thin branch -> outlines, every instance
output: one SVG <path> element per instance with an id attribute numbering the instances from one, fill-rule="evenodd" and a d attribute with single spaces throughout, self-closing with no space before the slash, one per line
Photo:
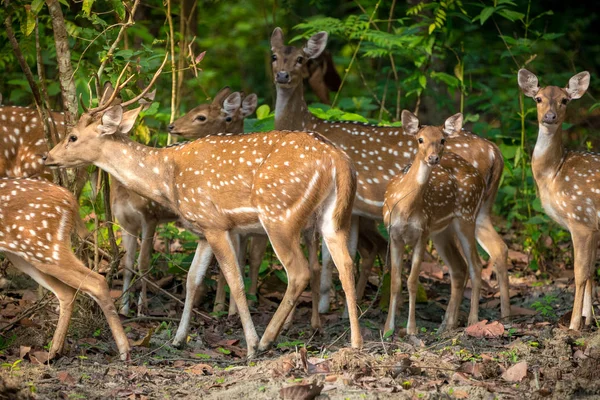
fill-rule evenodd
<path id="1" fill-rule="evenodd" d="M 167 0 L 167 6 L 166 17 L 168 22 L 169 28 L 169 35 L 171 59 L 172 79 L 171 102 L 171 113 L 169 122 L 171 123 L 174 121 L 176 113 L 177 80 L 177 76 L 175 62 L 175 47 L 174 30 L 172 17 L 171 12 L 171 0 Z M 168 132 L 167 141 L 167 145 L 170 145 L 172 142 L 172 135 Z"/>

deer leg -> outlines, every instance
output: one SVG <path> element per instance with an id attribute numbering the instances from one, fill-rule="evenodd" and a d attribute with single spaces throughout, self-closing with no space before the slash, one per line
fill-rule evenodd
<path id="1" fill-rule="evenodd" d="M 432 237 L 433 241 L 438 253 L 444 262 L 449 268 L 451 280 L 451 295 L 443 321 L 438 329 L 438 333 L 448 330 L 457 329 L 459 312 L 467 277 L 467 273 L 468 267 L 464 260 L 456 243 L 454 233 L 449 230 L 445 230 Z"/>
<path id="2" fill-rule="evenodd" d="M 314 330 L 318 330 L 322 328 L 320 317 L 318 306 L 319 306 L 319 296 L 321 273 L 321 266 L 318 259 L 318 240 L 316 236 L 316 232 L 313 230 L 309 230 L 304 233 L 305 243 L 308 249 L 308 257 L 311 274 L 310 281 L 312 300 L 312 307 L 311 326 Z"/>
<path id="3" fill-rule="evenodd" d="M 236 235 L 236 239 L 234 240 L 234 244 L 236 248 L 236 252 L 238 259 L 238 266 L 242 277 L 246 276 L 245 275 L 246 256 L 248 244 L 248 235 Z M 234 300 L 232 296 L 230 296 L 229 309 L 228 316 L 233 316 L 237 314 L 237 307 Z"/>
<path id="4" fill-rule="evenodd" d="M 186 285 L 186 294 L 185 303 L 180 323 L 173 341 L 174 346 L 179 347 L 185 346 L 192 314 L 193 305 L 197 290 L 204 278 L 213 256 L 213 253 L 207 241 L 200 239 L 194 257 L 187 276 Z"/>
<path id="5" fill-rule="evenodd" d="M 254 235 L 251 240 L 248 257 L 249 257 L 249 263 L 250 285 L 249 292 L 250 298 L 249 303 L 250 307 L 255 306 L 257 297 L 258 276 L 261 264 L 267 249 L 268 241 L 268 237 L 265 235 Z"/>
<path id="6" fill-rule="evenodd" d="M 137 250 L 137 237 L 122 229 L 122 241 L 126 251 L 123 262 L 124 262 L 123 281 L 123 293 L 121 301 L 121 313 L 124 315 L 128 315 L 130 310 L 130 298 L 131 293 L 129 293 L 131 287 L 131 283 L 135 266 L 135 258 Z"/>
<path id="7" fill-rule="evenodd" d="M 402 301 L 402 271 L 403 263 L 404 243 L 400 237 L 394 237 L 390 236 L 391 271 L 391 280 L 390 301 L 387 318 L 384 328 L 384 333 L 395 330 L 396 323 L 395 322 L 396 313 L 401 305 Z"/>
<path id="8" fill-rule="evenodd" d="M 358 301 L 362 300 L 371 271 L 377 255 L 377 249 L 374 243 L 366 236 L 360 235 L 358 245 L 358 252 L 360 255 L 360 269 L 359 278 L 357 282 L 357 297 Z"/>
<path id="9" fill-rule="evenodd" d="M 478 322 L 480 294 L 481 290 L 481 264 L 476 249 L 475 232 L 475 228 L 469 221 L 455 221 L 453 225 L 460 243 L 468 265 L 472 288 L 471 305 L 468 321 L 468 325 L 472 325 Z"/>
<path id="10" fill-rule="evenodd" d="M 153 220 L 151 221 L 144 221 L 142 225 L 142 235 L 140 251 L 138 262 L 139 271 L 142 277 L 141 280 L 141 289 L 138 304 L 138 316 L 141 316 L 148 312 L 147 285 L 147 273 L 149 269 L 150 262 L 153 245 L 154 234 L 156 229 L 157 223 Z"/>
<path id="11" fill-rule="evenodd" d="M 495 266 L 498 279 L 500 293 L 501 307 L 501 314 L 502 318 L 510 316 L 510 306 L 509 281 L 507 267 L 508 247 L 496 231 L 493 225 L 488 207 L 484 203 L 477 217 L 476 232 L 477 241 L 490 257 L 490 264 Z"/>
<path id="12" fill-rule="evenodd" d="M 424 254 L 427 236 L 423 231 L 423 235 L 418 239 L 416 244 L 413 249 L 411 269 L 407 282 L 407 287 L 409 295 L 409 312 L 407 326 L 407 333 L 413 335 L 417 333 L 416 318 L 416 303 L 419 281 L 420 267 Z"/>
<path id="13" fill-rule="evenodd" d="M 259 339 L 252 321 L 246 298 L 243 279 L 240 273 L 234 246 L 230 234 L 226 231 L 214 231 L 205 231 L 205 236 L 216 257 L 222 271 L 230 288 L 231 297 L 235 300 L 243 327 L 248 349 L 248 359 L 255 356 Z"/>
<path id="14" fill-rule="evenodd" d="M 71 317 L 75 302 L 76 290 L 55 278 L 40 271 L 20 257 L 8 253 L 7 256 L 15 267 L 30 276 L 40 285 L 51 291 L 59 299 L 59 317 L 56 329 L 53 336 L 52 343 L 49 353 L 49 358 L 52 359 L 58 354 L 62 353 Z"/>
<path id="15" fill-rule="evenodd" d="M 218 279 L 213 311 L 216 313 L 225 311 L 226 295 L 225 287 L 226 283 L 226 280 L 222 270 L 220 270 Z"/>
<path id="16" fill-rule="evenodd" d="M 349 243 L 348 241 L 349 252 L 354 264 L 355 254 L 356 256 L 358 246 L 359 228 L 359 216 L 353 216 L 351 220 L 351 225 L 349 235 Z M 347 319 L 349 318 L 348 306 L 345 302 L 344 309 L 342 314 L 342 318 Z M 354 275 L 354 267 L 352 270 L 353 277 Z"/>
<path id="17" fill-rule="evenodd" d="M 332 285 L 331 255 L 324 241 L 322 242 L 321 251 L 322 265 L 321 270 L 320 285 L 319 308 L 319 313 L 326 313 L 329 311 L 331 299 L 330 298 L 330 292 Z"/>
<path id="18" fill-rule="evenodd" d="M 308 285 L 310 278 L 310 271 L 308 263 L 302 251 L 299 241 L 299 235 L 293 232 L 286 231 L 263 221 L 265 227 L 271 241 L 271 245 L 285 269 L 288 277 L 288 285 L 284 297 L 267 327 L 263 336 L 260 341 L 259 350 L 264 351 L 268 349 L 279 334 L 286 319 L 294 307 L 300 295 Z"/>
<path id="19" fill-rule="evenodd" d="M 351 254 L 348 250 L 348 235 L 345 230 L 341 229 L 334 231 L 328 228 L 322 228 L 322 234 L 326 244 L 330 251 L 335 264 L 338 270 L 345 296 L 350 321 L 351 335 L 351 344 L 353 348 L 361 348 L 363 344 L 363 340 L 360 332 L 354 275 L 354 266 Z M 329 222 L 324 223 L 329 225 Z"/>
<path id="20" fill-rule="evenodd" d="M 33 263 L 34 267 L 44 273 L 52 276 L 69 286 L 90 295 L 100 306 L 107 320 L 120 353 L 120 358 L 125 361 L 129 356 L 129 344 L 125 334 L 112 299 L 111 299 L 108 286 L 104 278 L 99 274 L 87 268 L 69 251 L 61 251 L 59 255 L 60 264 Z"/>
<path id="21" fill-rule="evenodd" d="M 597 245 L 597 235 L 590 231 L 578 232 L 574 229 L 570 229 L 574 248 L 575 295 L 575 297 L 569 329 L 578 330 L 581 328 L 581 323 L 586 287 L 591 276 L 595 259 L 595 248 Z"/>

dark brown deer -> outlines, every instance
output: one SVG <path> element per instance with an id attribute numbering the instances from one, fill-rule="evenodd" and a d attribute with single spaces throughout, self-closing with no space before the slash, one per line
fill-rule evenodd
<path id="1" fill-rule="evenodd" d="M 532 170 L 543 208 L 551 218 L 570 232 L 572 239 L 574 251 L 575 296 L 569 329 L 580 330 L 582 323 L 582 316 L 585 317 L 585 325 L 591 325 L 593 318 L 592 297 L 594 268 L 599 237 L 600 219 L 600 158 L 597 153 L 569 151 L 564 147 L 562 139 L 562 124 L 565 120 L 567 106 L 571 100 L 581 98 L 589 87 L 590 77 L 589 72 L 582 72 L 572 77 L 565 88 L 554 86 L 540 87 L 537 76 L 524 68 L 518 71 L 518 84 L 525 95 L 534 99 L 537 103 L 538 135 L 532 158 Z"/>
<path id="2" fill-rule="evenodd" d="M 347 153 L 355 163 L 358 175 L 357 193 L 353 211 L 354 215 L 377 221 L 381 220 L 385 189 L 388 183 L 411 162 L 417 151 L 417 144 L 413 136 L 396 127 L 386 127 L 357 123 L 337 121 L 326 121 L 313 116 L 309 111 L 304 98 L 303 79 L 306 60 L 318 57 L 326 47 L 327 33 L 323 31 L 312 36 L 303 48 L 285 46 L 282 30 L 276 27 L 271 38 L 273 78 L 277 89 L 277 98 L 275 110 L 275 129 L 306 129 L 321 133 Z M 476 236 L 480 244 L 490 256 L 490 263 L 496 266 L 501 296 L 501 315 L 507 317 L 510 313 L 507 271 L 506 267 L 507 247 L 494 228 L 491 218 L 491 211 L 497 192 L 504 164 L 502 156 L 496 145 L 467 131 L 449 132 L 447 147 L 476 167 L 487 185 L 482 206 L 477 217 Z M 331 280 L 325 260 L 321 280 L 321 311 L 328 309 Z"/>
<path id="3" fill-rule="evenodd" d="M 174 211 L 189 229 L 204 236 L 208 245 L 199 245 L 196 254 L 206 258 L 214 252 L 235 299 L 244 330 L 250 357 L 270 347 L 309 280 L 310 270 L 299 243 L 301 232 L 311 226 L 322 235 L 338 268 L 349 308 L 352 346 L 358 348 L 363 345 L 359 329 L 352 263 L 347 246 L 350 220 L 355 188 L 355 171 L 347 155 L 326 139 L 316 133 L 275 131 L 257 134 L 211 136 L 168 148 L 150 148 L 131 141 L 126 134 L 132 127 L 142 107 L 124 112 L 123 107 L 139 100 L 139 96 L 121 105 L 104 105 L 83 115 L 69 136 L 51 150 L 46 159 L 46 165 L 57 167 L 73 167 L 94 164 L 108 172 L 130 189 Z M 283 299 L 259 343 L 246 300 L 243 282 L 232 242 L 231 234 L 266 231 L 275 252 L 287 271 L 289 284 Z M 206 271 L 193 272 L 201 279 Z"/>
<path id="4" fill-rule="evenodd" d="M 476 218 L 486 189 L 485 183 L 476 168 L 459 156 L 445 149 L 447 132 L 461 132 L 463 117 L 461 113 L 447 119 L 443 126 L 420 126 L 418 118 L 405 109 L 401 114 L 404 132 L 413 135 L 418 147 L 416 156 L 404 172 L 390 181 L 385 196 L 383 216 L 390 238 L 392 266 L 391 271 L 391 295 L 388 315 L 385 326 L 385 332 L 395 329 L 395 314 L 398 308 L 402 287 L 402 261 L 405 245 L 413 247 L 412 264 L 407 284 L 409 295 L 409 314 L 407 328 L 407 334 L 417 334 L 415 310 L 420 267 L 428 240 L 432 239 L 439 254 L 450 269 L 452 284 L 451 297 L 440 330 L 457 328 L 459 310 L 466 281 L 466 272 L 468 264 L 472 285 L 471 308 L 468 321 L 470 325 L 478 322 L 479 295 L 481 286 L 481 263 L 477 254 L 475 235 Z M 467 264 L 461 253 L 465 255 Z"/>

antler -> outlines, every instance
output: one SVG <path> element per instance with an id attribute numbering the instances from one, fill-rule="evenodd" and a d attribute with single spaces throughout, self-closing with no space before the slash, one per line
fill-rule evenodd
<path id="1" fill-rule="evenodd" d="M 106 110 L 117 97 L 120 92 L 136 75 L 132 75 L 121 84 L 120 83 L 122 78 L 130 63 L 127 63 L 125 67 L 121 72 L 117 80 L 114 91 L 108 99 L 97 107 L 87 110 L 88 113 L 93 114 Z M 149 84 L 141 93 L 132 99 L 125 102 L 121 103 L 121 107 L 126 107 L 137 102 L 141 99 L 145 97 L 158 78 L 164 67 L 168 59 L 169 53 L 167 52 L 161 65 L 154 75 Z"/>
<path id="2" fill-rule="evenodd" d="M 128 106 L 137 102 L 141 99 L 144 98 L 150 89 L 152 87 L 165 66 L 168 59 L 169 53 L 167 52 L 163 61 L 161 65 L 154 75 L 150 82 L 142 92 L 137 96 L 132 99 L 125 102 L 120 105 L 124 107 Z M 114 91 L 117 92 L 117 90 Z"/>

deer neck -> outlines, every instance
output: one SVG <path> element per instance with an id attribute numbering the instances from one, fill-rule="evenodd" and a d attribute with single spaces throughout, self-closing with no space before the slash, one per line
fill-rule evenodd
<path id="1" fill-rule="evenodd" d="M 173 178 L 173 170 L 169 165 L 169 149 L 154 148 L 142 145 L 127 138 L 118 137 L 107 141 L 103 144 L 100 157 L 94 162 L 97 166 L 110 174 L 124 186 L 131 190 L 160 204 L 167 206 L 172 203 L 174 198 L 172 186 Z"/>
<path id="2" fill-rule="evenodd" d="M 421 209 L 419 205 L 423 200 L 431 175 L 432 167 L 429 165 L 417 153 L 417 156 L 411 165 L 408 171 L 405 175 L 403 181 L 407 183 L 404 187 L 404 191 L 401 203 L 405 203 L 407 205 L 411 205 L 408 210 L 408 214 L 412 214 L 414 210 Z"/>
<path id="3" fill-rule="evenodd" d="M 302 82 L 295 87 L 291 87 L 287 88 L 276 85 L 277 94 L 275 110 L 275 129 L 280 130 L 296 130 L 305 129 L 313 117 L 309 111 L 303 95 L 304 91 Z"/>
<path id="4" fill-rule="evenodd" d="M 565 151 L 562 139 L 562 129 L 560 123 L 550 127 L 540 122 L 539 127 L 538 136 L 532 158 L 532 169 L 535 180 L 554 177 L 561 166 L 564 156 Z"/>

